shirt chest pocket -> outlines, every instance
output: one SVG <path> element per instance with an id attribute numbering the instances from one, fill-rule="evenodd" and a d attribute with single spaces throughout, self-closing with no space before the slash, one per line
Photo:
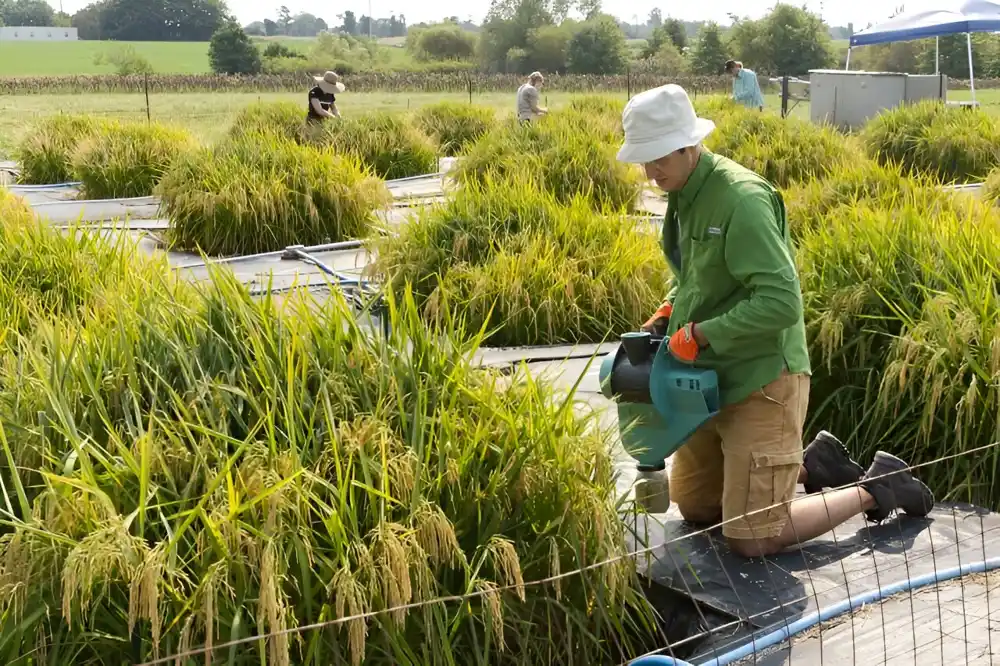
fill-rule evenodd
<path id="1" fill-rule="evenodd" d="M 726 265 L 725 256 L 725 237 L 718 235 L 699 239 L 691 238 L 690 243 L 690 267 L 691 271 L 689 278 L 696 286 L 697 290 L 705 297 L 709 298 L 722 296 L 728 292 L 732 285 L 732 278 Z"/>

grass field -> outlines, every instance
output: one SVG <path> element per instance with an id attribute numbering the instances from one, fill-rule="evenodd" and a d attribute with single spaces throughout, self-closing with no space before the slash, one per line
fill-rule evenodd
<path id="1" fill-rule="evenodd" d="M 70 74 L 115 74 L 114 66 L 109 64 L 95 64 L 95 57 L 102 54 L 110 54 L 123 47 L 130 46 L 140 55 L 149 61 L 156 73 L 194 74 L 210 72 L 207 42 L 132 42 L 82 41 L 72 42 L 0 42 L 0 76 L 50 76 Z M 394 64 L 408 56 L 400 47 L 403 37 L 379 40 L 385 48 L 388 64 Z M 303 53 L 308 52 L 314 38 L 256 38 L 260 43 L 280 42 L 293 49 Z"/>
<path id="2" fill-rule="evenodd" d="M 114 42 L 78 41 L 72 42 L 37 43 L 29 42 L 0 42 L 0 76 L 43 76 L 67 74 L 115 74 L 114 66 L 109 64 L 95 65 L 95 57 L 101 54 L 109 54 L 126 45 L 134 47 L 137 53 L 148 60 L 156 72 L 188 74 L 209 72 L 208 44 L 195 42 Z"/>

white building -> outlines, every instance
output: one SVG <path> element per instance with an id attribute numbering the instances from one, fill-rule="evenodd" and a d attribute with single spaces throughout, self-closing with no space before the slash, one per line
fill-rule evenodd
<path id="1" fill-rule="evenodd" d="M 0 27 L 0 42 L 15 41 L 78 41 L 78 29 L 74 27 L 64 27 L 14 26 L 6 27 Z"/>

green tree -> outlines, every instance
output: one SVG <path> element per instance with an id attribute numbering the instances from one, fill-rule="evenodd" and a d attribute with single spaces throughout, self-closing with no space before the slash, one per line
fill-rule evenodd
<path id="1" fill-rule="evenodd" d="M 931 52 L 930 65 L 930 72 L 933 72 L 933 56 L 934 44 L 933 40 L 913 40 L 911 41 L 872 45 L 857 49 L 852 52 L 851 63 L 852 69 L 861 69 L 869 71 L 876 71 L 914 73 L 922 71 L 922 57 L 929 44 Z"/>
<path id="2" fill-rule="evenodd" d="M 530 33 L 526 50 L 526 55 L 525 69 L 561 73 L 565 72 L 567 67 L 568 49 L 576 24 L 570 21 L 564 21 L 560 26 L 551 25 L 543 26 Z"/>
<path id="3" fill-rule="evenodd" d="M 555 24 L 551 3 L 546 0 L 494 0 L 483 24 L 479 43 L 480 57 L 484 66 L 494 71 L 508 70 L 509 64 L 508 52 L 515 48 L 525 52 L 529 37 L 532 31 L 543 26 Z"/>
<path id="4" fill-rule="evenodd" d="M 691 70 L 687 60 L 672 42 L 666 42 L 661 46 L 660 51 L 654 56 L 655 69 L 658 73 L 670 76 L 677 76 L 685 74 Z"/>
<path id="5" fill-rule="evenodd" d="M 677 50 L 682 52 L 687 47 L 687 32 L 685 26 L 680 20 L 673 18 L 668 18 L 663 25 L 670 42 L 675 46 Z"/>
<path id="6" fill-rule="evenodd" d="M 249 35 L 254 36 L 266 36 L 267 34 L 266 27 L 263 21 L 254 21 L 244 27 L 244 31 Z"/>
<path id="7" fill-rule="evenodd" d="M 6 26 L 21 26 L 46 27 L 55 25 L 55 10 L 44 0 L 0 0 L 0 19 Z"/>
<path id="8" fill-rule="evenodd" d="M 661 50 L 663 45 L 667 43 L 673 44 L 677 51 L 682 52 L 687 44 L 687 38 L 686 31 L 683 24 L 678 20 L 673 18 L 669 18 L 654 30 L 642 52 L 641 57 L 645 59 L 656 56 Z"/>
<path id="9" fill-rule="evenodd" d="M 718 75 L 723 72 L 725 63 L 729 58 L 728 50 L 723 42 L 720 26 L 714 22 L 708 22 L 700 29 L 696 42 L 691 51 L 689 58 L 692 72 L 701 75 Z"/>
<path id="10" fill-rule="evenodd" d="M 570 40 L 567 49 L 567 70 L 576 74 L 594 74 L 617 73 L 624 71 L 627 64 L 627 49 L 625 37 L 615 18 L 602 14 L 582 24 Z"/>
<path id="11" fill-rule="evenodd" d="M 654 30 L 662 25 L 662 12 L 660 8 L 656 7 L 651 10 L 648 17 L 647 21 L 647 25 L 653 28 Z"/>
<path id="12" fill-rule="evenodd" d="M 407 39 L 407 46 L 417 59 L 424 61 L 445 61 L 468 60 L 474 56 L 476 47 L 476 36 L 461 29 L 458 25 L 451 23 L 443 23 L 411 32 Z"/>
<path id="13" fill-rule="evenodd" d="M 354 35 L 358 34 L 357 20 L 353 11 L 347 10 L 342 14 L 342 31 L 349 35 Z"/>
<path id="14" fill-rule="evenodd" d="M 209 59 L 212 70 L 217 73 L 234 74 L 258 74 L 262 69 L 262 59 L 260 53 L 238 23 L 230 20 L 212 36 L 209 48 Z"/>
<path id="15" fill-rule="evenodd" d="M 772 71 L 773 67 L 771 45 L 767 43 L 765 20 L 735 19 L 728 35 L 728 50 L 732 58 L 743 62 L 749 68 L 762 71 Z"/>
<path id="16" fill-rule="evenodd" d="M 185 41 L 206 42 L 223 26 L 229 12 L 223 0 L 103 0 L 100 4 L 101 38 L 119 41 Z"/>
<path id="17" fill-rule="evenodd" d="M 833 64 L 834 58 L 829 28 L 823 21 L 821 17 L 808 11 L 801 7 L 779 3 L 764 20 L 763 36 L 769 47 L 768 69 L 760 68 L 773 74 L 784 75 L 803 74 L 812 69 L 826 68 Z M 754 67 L 747 62 L 748 67 Z"/>
<path id="18" fill-rule="evenodd" d="M 92 3 L 77 12 L 72 16 L 71 25 L 76 28 L 80 39 L 85 40 L 98 40 L 102 39 L 102 28 L 101 21 L 102 5 L 97 3 Z"/>
<path id="19" fill-rule="evenodd" d="M 965 34 L 957 34 L 940 37 L 940 73 L 944 74 L 951 78 L 969 80 L 969 61 L 967 40 Z M 974 72 L 980 75 L 985 75 L 984 68 L 984 52 L 986 48 L 986 35 L 974 35 L 973 40 L 973 47 L 972 51 Z M 920 54 L 918 58 L 918 72 L 930 74 L 935 72 L 935 45 L 933 40 L 928 40 L 928 46 Z"/>

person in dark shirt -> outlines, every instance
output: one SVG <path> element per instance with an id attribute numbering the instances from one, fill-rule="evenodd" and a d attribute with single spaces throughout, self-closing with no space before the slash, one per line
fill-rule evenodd
<path id="1" fill-rule="evenodd" d="M 339 81 L 339 75 L 329 70 L 321 77 L 314 77 L 317 85 L 308 92 L 308 105 L 307 120 L 311 122 L 319 122 L 332 117 L 340 118 L 340 113 L 337 107 L 335 94 L 345 91 L 345 85 Z"/>

